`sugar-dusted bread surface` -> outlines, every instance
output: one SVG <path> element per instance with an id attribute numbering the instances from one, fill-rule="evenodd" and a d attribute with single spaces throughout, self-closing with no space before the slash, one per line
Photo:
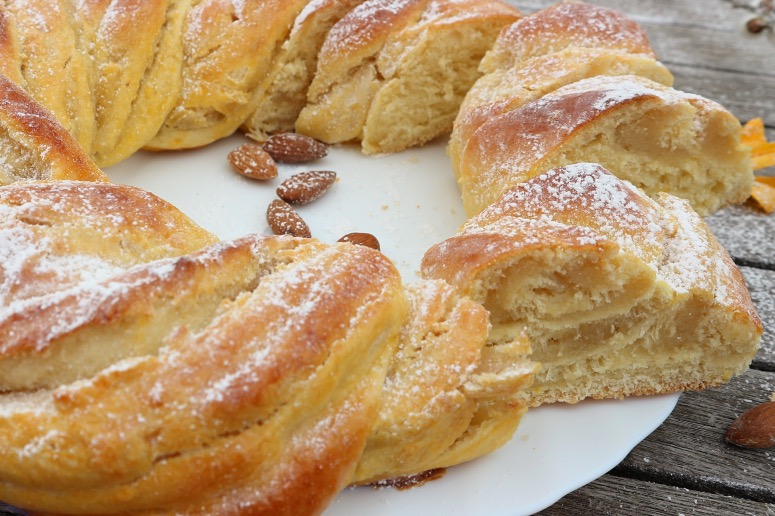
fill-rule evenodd
<path id="1" fill-rule="evenodd" d="M 486 454 L 500 447 L 511 438 L 527 408 L 526 390 L 532 381 L 537 365 L 529 360 L 530 347 L 522 335 L 496 346 L 486 346 L 490 316 L 481 305 L 458 295 L 452 287 L 440 280 L 410 284 L 407 291 L 412 314 L 405 324 L 385 382 L 380 413 L 371 431 L 353 479 L 357 483 L 370 482 L 458 464 Z"/>
<path id="2" fill-rule="evenodd" d="M 651 195 L 667 192 L 689 200 L 694 209 L 703 216 L 727 204 L 742 202 L 750 196 L 753 175 L 749 152 L 740 142 L 741 125 L 733 115 L 717 103 L 696 95 L 684 93 L 637 76 L 596 76 L 566 85 L 517 109 L 491 119 L 477 129 L 468 141 L 461 159 L 458 179 L 467 213 L 473 215 L 484 209 L 510 187 L 540 174 L 554 167 L 582 161 L 598 162 L 616 175 L 633 183 Z"/>
<path id="3" fill-rule="evenodd" d="M 3 188 L 3 231 L 14 237 L 13 260 L 2 260 L 2 358 L 32 373 L 37 359 L 46 375 L 2 375 L 0 404 L 0 499 L 35 511 L 54 512 L 208 514 L 230 512 L 319 512 L 350 479 L 379 406 L 384 377 L 406 314 L 406 302 L 399 275 L 388 259 L 373 250 L 348 244 L 330 246 L 299 238 L 251 236 L 191 250 L 197 244 L 206 244 L 213 238 L 198 230 L 171 246 L 187 224 L 173 208 L 132 189 L 101 183 L 52 183 Z M 156 213 L 141 209 L 137 219 L 130 208 L 144 201 L 157 205 Z M 50 354 L 62 355 L 65 363 L 46 371 Z M 95 216 L 107 204 L 125 209 Z M 58 212 L 65 202 L 72 208 L 69 216 Z M 107 349 L 112 363 L 103 363 Z"/>
<path id="4" fill-rule="evenodd" d="M 428 141 L 449 131 L 462 99 L 479 75 L 477 70 L 480 60 L 496 38 L 500 29 L 520 17 L 518 11 L 498 1 L 488 0 L 463 1 L 451 0 L 370 0 L 358 6 L 334 26 L 321 49 L 317 71 L 309 90 L 308 103 L 299 116 L 295 129 L 330 143 L 359 140 L 367 154 L 396 152 Z"/>
<path id="5" fill-rule="evenodd" d="M 85 151 L 55 118 L 33 98 L 29 94 L 5 77 L 0 75 L 0 155 L 0 186 L 22 180 L 64 180 L 107 181 L 108 177 L 100 170 Z"/>
<path id="6" fill-rule="evenodd" d="M 524 336 L 486 347 L 490 316 L 484 308 L 441 281 L 421 281 L 405 287 L 393 263 L 378 251 L 347 243 L 329 245 L 310 239 L 253 235 L 221 243 L 168 203 L 140 189 L 104 182 L 20 182 L 0 188 L 0 381 L 0 500 L 37 512 L 121 514 L 318 513 L 348 484 L 422 473 L 425 469 L 456 465 L 488 453 L 509 441 L 527 407 L 526 393 L 536 369 Z"/>
<path id="7" fill-rule="evenodd" d="M 529 58 L 558 51 L 568 47 L 579 47 L 601 49 L 618 49 L 629 53 L 654 55 L 646 33 L 639 25 L 619 11 L 587 3 L 570 1 L 559 3 L 536 12 L 516 22 L 505 29 L 481 63 L 481 69 L 485 73 L 517 65 Z"/>
<path id="8" fill-rule="evenodd" d="M 533 348 L 532 358 L 541 364 L 531 395 L 531 404 L 671 392 L 719 385 L 745 369 L 758 349 L 762 327 L 738 269 L 698 215 L 681 199 L 661 193 L 654 202 L 633 186 L 616 178 L 597 164 L 577 164 L 548 171 L 505 192 L 500 199 L 464 225 L 458 235 L 433 246 L 423 258 L 423 276 L 444 279 L 489 309 L 493 326 L 490 340 L 509 339 L 525 327 Z"/>
<path id="9" fill-rule="evenodd" d="M 479 79 L 467 93 L 456 118 L 448 146 L 448 153 L 454 173 L 459 177 L 461 156 L 468 141 L 478 128 L 494 117 L 516 109 L 561 87 L 586 78 L 598 76 L 637 75 L 668 86 L 673 84 L 672 76 L 665 66 L 646 54 L 633 54 L 617 49 L 569 47 L 559 51 L 530 58 L 512 67 L 495 70 Z"/>

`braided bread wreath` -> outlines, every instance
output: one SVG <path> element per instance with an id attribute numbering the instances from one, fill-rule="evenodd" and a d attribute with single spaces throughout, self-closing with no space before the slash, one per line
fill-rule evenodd
<path id="1" fill-rule="evenodd" d="M 739 271 L 698 216 L 747 198 L 753 174 L 737 120 L 714 102 L 674 90 L 669 72 L 657 61 L 641 28 L 617 12 L 579 3 L 560 4 L 527 17 L 497 0 L 130 1 L 28 1 L 0 7 L 0 139 L 0 237 L 0 499 L 40 514 L 303 514 L 321 512 L 343 487 L 459 464 L 494 450 L 509 441 L 528 405 L 673 392 L 718 385 L 746 368 L 757 348 L 762 329 Z M 470 218 L 453 237 L 433 246 L 422 259 L 422 279 L 406 284 L 389 258 L 373 249 L 308 239 L 246 235 L 221 242 L 171 204 L 141 189 L 110 182 L 99 167 L 119 163 L 139 149 L 181 149 L 207 145 L 241 128 L 255 138 L 294 128 L 330 143 L 359 141 L 365 153 L 389 153 L 426 142 L 450 130 L 455 120 L 449 152 Z M 149 173 L 136 165 L 162 160 L 166 169 L 232 142 L 176 156 L 134 158 L 110 172 L 113 179 Z M 196 213 L 221 213 L 210 195 L 193 200 Z"/>

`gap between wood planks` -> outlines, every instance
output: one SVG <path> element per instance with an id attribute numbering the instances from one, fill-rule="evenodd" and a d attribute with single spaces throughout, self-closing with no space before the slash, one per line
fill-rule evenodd
<path id="1" fill-rule="evenodd" d="M 709 493 L 736 497 L 758 502 L 775 503 L 775 493 L 759 486 L 738 484 L 728 482 L 718 478 L 686 475 L 667 471 L 642 470 L 636 467 L 622 463 L 611 470 L 608 474 L 622 478 L 644 481 Z"/>

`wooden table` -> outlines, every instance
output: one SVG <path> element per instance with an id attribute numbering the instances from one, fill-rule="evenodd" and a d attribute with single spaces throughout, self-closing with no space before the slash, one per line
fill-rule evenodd
<path id="1" fill-rule="evenodd" d="M 568 495 L 539 514 L 547 516 L 563 515 L 752 514 L 775 514 L 775 450 L 746 450 L 728 444 L 722 439 L 726 429 L 739 414 L 759 403 L 769 401 L 775 390 L 775 213 L 768 216 L 748 206 L 725 209 L 707 219 L 714 232 L 742 270 L 765 327 L 762 348 L 748 372 L 720 388 L 683 394 L 671 416 L 608 474 Z M 676 88 L 700 94 L 720 102 L 744 122 L 757 116 L 764 119 L 769 140 L 775 140 L 775 34 L 770 30 L 754 35 L 746 31 L 745 22 L 752 18 L 760 0 L 589 0 L 627 13 L 645 28 L 661 60 L 674 74 Z M 513 0 L 513 4 L 527 14 L 555 2 Z M 775 175 L 771 168 L 761 174 Z"/>

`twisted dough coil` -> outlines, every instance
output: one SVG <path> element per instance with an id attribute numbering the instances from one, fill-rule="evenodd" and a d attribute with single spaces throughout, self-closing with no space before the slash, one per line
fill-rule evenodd
<path id="1" fill-rule="evenodd" d="M 349 244 L 326 245 L 309 239 L 253 236 L 220 243 L 168 204 L 141 190 L 113 184 L 62 181 L 10 185 L 0 189 L 0 230 L 8 257 L 0 262 L 0 290 L 4 307 L 0 314 L 0 369 L 0 500 L 48 513 L 171 514 L 316 513 L 346 485 L 453 465 L 490 451 L 509 439 L 526 408 L 521 392 L 529 385 L 535 366 L 524 358 L 528 348 L 517 341 L 494 350 L 484 349 L 489 317 L 479 304 L 460 297 L 445 282 L 422 282 L 405 290 L 392 263 L 378 252 Z"/>
<path id="2" fill-rule="evenodd" d="M 0 140 L 3 144 L 0 148 L 0 185 L 22 180 L 33 180 L 48 179 L 53 180 L 68 179 L 88 181 L 108 181 L 107 177 L 96 165 L 74 139 L 50 113 L 34 100 L 30 95 L 4 76 L 0 75 Z"/>
<path id="3" fill-rule="evenodd" d="M 49 109 L 100 167 L 117 163 L 142 147 L 157 150 L 199 147 L 234 133 L 240 126 L 259 139 L 265 138 L 267 131 L 290 130 L 306 102 L 307 89 L 311 86 L 311 102 L 326 105 L 324 116 L 350 117 L 355 99 L 366 110 L 359 120 L 343 123 L 353 133 L 332 139 L 324 136 L 322 120 L 308 126 L 310 134 L 330 142 L 360 138 L 368 111 L 371 133 L 381 127 L 392 127 L 396 108 L 414 120 L 400 124 L 405 134 L 379 134 L 365 139 L 364 148 L 373 152 L 388 152 L 423 143 L 450 129 L 460 100 L 478 75 L 477 64 L 502 28 L 520 16 L 518 11 L 496 0 L 377 0 L 337 2 L 314 0 L 248 0 L 241 3 L 221 0 L 88 1 L 35 1 L 4 3 L 0 9 L 0 71 Z M 440 46 L 453 43 L 458 47 L 457 57 L 445 64 L 436 59 Z M 361 81 L 354 90 L 349 75 L 357 68 L 374 72 L 368 85 Z M 419 120 L 405 104 L 421 93 L 424 107 Z M 343 97 L 329 90 L 341 81 L 350 93 L 358 90 L 358 97 Z M 431 100 L 441 92 L 443 103 Z M 442 82 L 436 74 L 445 72 Z M 370 109 L 372 96 L 377 103 Z"/>
<path id="4" fill-rule="evenodd" d="M 500 313 L 507 310 L 491 303 L 492 299 L 482 299 L 497 317 L 496 331 L 484 348 L 486 319 L 479 305 L 463 298 L 441 282 L 427 283 L 422 287 L 405 289 L 393 283 L 391 267 L 386 265 L 383 275 L 377 274 L 369 280 L 393 285 L 381 300 L 392 308 L 371 318 L 371 329 L 352 329 L 369 334 L 355 339 L 348 353 L 337 354 L 332 343 L 321 344 L 324 350 L 313 356 L 304 355 L 310 362 L 291 363 L 300 367 L 302 377 L 312 367 L 329 367 L 334 370 L 327 383 L 318 377 L 306 377 L 310 392 L 299 396 L 299 407 L 314 405 L 320 409 L 308 419 L 284 407 L 295 404 L 289 402 L 276 412 L 259 402 L 265 400 L 270 406 L 284 399 L 271 389 L 295 391 L 280 378 L 281 386 L 271 385 L 269 394 L 260 384 L 250 391 L 250 378 L 236 386 L 238 399 L 222 398 L 217 391 L 204 401 L 205 408 L 191 406 L 202 399 L 189 396 L 171 397 L 171 405 L 179 404 L 184 416 L 179 420 L 175 417 L 169 430 L 158 422 L 170 416 L 154 405 L 153 388 L 137 372 L 145 367 L 158 368 L 182 376 L 166 359 L 174 348 L 199 341 L 227 347 L 233 344 L 244 354 L 250 352 L 253 336 L 248 336 L 248 344 L 221 343 L 218 335 L 197 331 L 197 322 L 174 318 L 175 324 L 185 323 L 187 330 L 169 327 L 169 321 L 152 330 L 163 335 L 163 339 L 139 339 L 158 348 L 151 350 L 121 345 L 117 361 L 93 362 L 78 355 L 78 360 L 61 359 L 58 364 L 45 366 L 63 378 L 37 375 L 36 383 L 24 383 L 32 379 L 20 374 L 5 388 L 3 415 L 7 420 L 2 441 L 9 443 L 2 455 L 6 467 L 0 468 L 5 475 L 1 498 L 45 511 L 94 511 L 146 513 L 184 512 L 193 513 L 278 512 L 282 510 L 313 512 L 320 510 L 342 486 L 350 482 L 364 482 L 434 467 L 454 464 L 490 450 L 508 438 L 525 408 L 525 403 L 519 394 L 530 381 L 535 366 L 524 360 L 525 345 L 518 340 L 515 329 L 524 319 L 509 320 Z M 191 280 L 192 292 L 206 291 L 204 306 L 196 306 L 203 311 L 191 315 L 187 305 L 171 303 L 172 313 L 186 312 L 197 321 L 200 314 L 208 328 L 222 323 L 235 333 L 241 333 L 244 312 L 254 306 L 251 293 L 273 281 L 295 283 L 294 279 L 285 277 L 284 272 L 295 267 L 303 269 L 309 262 L 330 255 L 349 254 L 351 249 L 338 246 L 331 248 L 318 243 L 249 237 L 230 243 L 211 243 L 209 234 L 201 233 L 199 244 L 191 243 L 192 249 L 170 249 L 171 256 L 141 257 L 130 272 L 112 263 L 103 270 L 118 275 L 109 277 L 110 284 L 137 294 L 146 288 L 136 299 L 151 300 L 150 307 L 166 305 L 152 296 L 165 289 L 153 290 L 153 285 L 172 285 L 179 274 Z M 623 386 L 616 383 L 617 378 L 606 377 L 602 386 L 595 375 L 589 375 L 588 384 L 579 381 L 579 375 L 563 377 L 552 386 L 545 375 L 533 393 L 533 403 L 561 400 L 576 401 L 588 396 L 605 397 L 702 387 L 723 381 L 744 366 L 755 347 L 761 328 L 739 277 L 730 271 L 728 260 L 723 259 L 702 226 L 693 223 L 682 225 L 673 221 L 674 233 L 683 235 L 674 242 L 685 242 L 695 235 L 708 251 L 708 260 L 702 260 L 701 274 L 707 274 L 714 285 L 692 286 L 688 301 L 681 297 L 681 305 L 708 307 L 707 331 L 713 332 L 717 326 L 730 328 L 731 338 L 725 334 L 715 342 L 717 351 L 723 354 L 743 342 L 732 363 L 721 363 L 720 369 L 700 369 L 698 375 L 679 381 L 651 384 L 640 379 Z M 214 95 L 223 102 L 217 106 L 202 105 L 202 99 L 211 95 L 189 90 L 186 100 L 177 99 L 163 118 L 147 118 L 164 129 L 165 137 L 158 136 L 159 146 L 187 146 L 215 138 L 242 117 L 255 100 L 252 93 L 243 94 L 252 88 L 257 78 L 253 72 L 242 74 L 244 61 L 228 59 L 231 50 L 245 42 L 255 42 L 256 38 L 230 40 L 241 30 L 255 30 L 257 25 L 236 11 L 231 3 L 225 11 L 217 10 L 217 2 L 195 2 L 184 18 L 182 10 L 190 8 L 185 2 L 145 4 L 151 26 L 180 26 L 181 34 L 185 34 L 185 20 L 197 19 L 212 33 L 238 22 L 228 38 L 227 53 L 221 54 L 218 48 L 208 47 L 212 39 L 192 43 L 191 31 L 180 62 L 185 62 L 186 53 L 204 49 L 200 57 L 209 64 L 180 75 L 181 85 L 214 87 L 223 78 L 217 73 L 205 74 L 217 69 L 216 62 L 235 72 L 225 76 L 244 80 L 237 88 L 218 91 L 224 96 Z M 115 84 L 88 69 L 85 75 L 89 91 L 94 92 L 94 83 L 114 84 L 119 93 L 126 81 L 122 81 L 123 67 L 116 64 L 135 63 L 125 69 L 147 68 L 163 75 L 180 65 L 173 51 L 171 60 L 162 59 L 155 52 L 169 41 L 173 30 L 160 39 L 153 38 L 126 42 L 114 41 L 120 48 L 100 71 L 120 80 Z M 89 303 L 89 317 L 83 318 L 84 324 L 52 335 L 50 350 L 80 339 L 90 345 L 89 335 L 111 320 L 135 327 L 138 335 L 144 331 L 143 320 L 151 310 L 140 302 L 132 303 L 118 296 L 123 306 Z M 118 158 L 109 156 L 113 148 L 126 150 L 143 144 L 132 140 L 133 135 L 153 132 L 147 127 L 140 127 L 146 120 L 132 109 L 111 106 L 111 101 L 96 102 L 95 120 L 116 108 L 124 115 L 102 119 L 102 126 L 118 143 L 99 144 L 84 137 L 90 152 L 105 163 Z M 75 12 L 70 4 L 61 3 L 57 14 L 67 19 L 80 17 L 89 29 L 72 32 L 73 39 L 106 37 L 123 24 L 135 23 L 113 4 L 94 2 L 89 5 L 94 11 Z M 30 330 L 51 328 L 50 321 L 36 316 L 37 311 L 27 307 L 51 306 L 44 287 L 28 299 L 14 299 L 5 315 L 9 335 L 28 334 Z M 36 38 L 47 35 L 26 32 L 13 20 L 26 14 L 12 9 L 4 12 L 2 29 L 11 35 L 5 39 L 16 44 L 2 49 L 3 55 L 14 55 L 14 49 L 35 47 Z M 623 51 L 621 63 L 651 73 L 667 82 L 668 76 L 641 45 Z M 596 257 L 606 259 L 616 255 L 618 243 L 593 234 L 594 221 L 585 221 L 575 230 L 579 239 L 589 238 L 601 244 Z M 130 436 L 129 444 L 137 445 L 136 454 L 123 463 L 112 460 L 124 444 L 119 430 L 101 438 L 93 428 L 120 428 L 127 425 L 136 433 Z M 204 372 L 221 377 L 207 376 L 203 384 L 232 387 L 236 378 L 250 377 L 250 372 L 237 369 L 218 370 L 213 367 Z M 495 241 L 515 233 L 505 209 L 497 206 L 492 209 L 498 220 L 486 222 L 486 231 L 493 231 Z M 37 357 L 55 355 L 48 349 L 35 358 L 36 350 L 23 343 L 8 348 L 8 365 L 20 358 L 32 365 Z M 278 445 L 263 433 L 268 429 L 291 442 L 287 456 L 281 456 L 275 465 L 260 452 L 268 450 L 274 454 Z M 111 390 L 122 385 L 131 385 L 133 394 L 148 411 L 128 411 L 124 399 Z M 637 288 L 627 293 L 642 301 L 649 298 L 649 292 L 665 293 L 665 286 L 633 281 Z M 273 264 L 255 287 L 250 281 L 257 261 L 261 262 L 267 255 L 283 259 L 267 259 Z M 413 372 L 426 370 L 424 364 L 440 364 L 456 374 L 431 376 L 431 381 Z M 149 84 L 129 81 L 131 88 L 144 93 L 130 104 L 140 106 L 156 92 Z M 681 324 L 667 303 L 662 303 L 667 315 L 656 324 L 660 330 Z M 662 209 L 689 219 L 693 216 L 681 203 L 664 201 Z M 439 402 L 428 410 L 410 394 L 417 388 L 432 389 L 425 399 Z M 66 446 L 74 451 L 66 458 L 72 467 L 67 476 L 59 474 L 60 448 Z M 51 222 L 44 217 L 22 216 L 18 219 L 28 226 L 44 230 Z M 293 418 L 302 418 L 300 434 L 274 431 Z M 721 303 L 715 296 L 720 284 L 735 294 L 731 303 Z M 80 115 L 67 103 L 65 110 L 74 122 L 69 126 L 75 135 L 90 134 L 74 128 Z M 74 429 L 85 423 L 92 424 L 93 438 L 79 437 Z M 192 476 L 192 464 L 199 465 L 208 472 L 206 484 Z M 84 290 L 83 281 L 87 277 L 73 274 L 69 290 Z M 332 419 L 340 425 L 334 434 L 316 434 Z M 137 250 L 145 245 L 134 242 L 137 235 L 123 241 L 118 247 Z M 111 410 L 101 414 L 97 409 L 105 392 L 105 401 L 114 401 Z M 546 322 L 539 314 L 524 317 L 534 328 Z M 281 415 L 269 422 L 255 418 L 255 411 Z M 300 6 L 287 2 L 288 11 L 282 11 L 281 19 L 291 20 L 295 15 L 290 13 Z M 575 313 L 570 332 L 587 329 Z M 550 264 L 547 269 L 536 273 L 539 278 L 557 272 L 558 264 Z M 209 277 L 215 263 L 223 263 L 223 276 Z M 459 249 L 448 257 L 449 264 L 458 262 L 466 251 Z M 65 58 L 58 61 L 65 69 L 78 66 L 77 60 Z M 180 225 L 194 231 L 185 220 L 174 217 L 169 227 Z M 463 346 L 452 337 L 464 329 L 468 331 Z M 84 312 L 78 301 L 70 301 L 70 309 L 83 316 Z M 123 414 L 122 424 L 112 426 L 110 415 Z M 548 371 L 558 372 L 549 354 L 545 360 Z M 583 54 L 573 47 L 557 52 L 578 56 Z M 203 410 L 218 416 L 212 421 L 202 421 Z M 75 190 L 94 188 L 107 190 L 116 186 L 78 186 Z M 648 274 L 648 266 L 635 264 L 642 278 Z M 180 427 L 192 421 L 195 431 L 188 434 Z M 88 291 L 87 297 L 102 293 L 105 285 Z M 278 42 L 284 38 L 270 31 L 268 41 Z M 567 359 L 575 337 L 562 350 Z M 506 290 L 511 284 L 496 276 L 500 286 Z M 340 391 L 330 385 L 337 381 L 348 387 Z M 178 446 L 176 428 L 181 428 L 182 450 Z M 63 24 L 65 36 L 56 36 L 57 40 L 68 41 L 67 26 Z M 654 215 L 654 221 L 669 220 L 670 215 Z M 15 433 L 21 421 L 27 437 Z M 606 340 L 602 350 L 610 353 L 612 341 Z M 172 275 L 162 274 L 160 270 L 168 266 L 174 270 Z M 521 244 L 530 239 L 532 232 L 521 234 Z M 114 52 L 107 43 L 96 52 Z M 444 276 L 429 268 L 425 268 L 428 276 Z M 33 90 L 31 78 L 22 76 L 18 82 L 30 81 L 28 87 Z M 327 392 L 330 403 L 321 405 L 320 400 Z M 458 282 L 460 289 L 468 290 L 467 280 Z M 374 338 L 376 325 L 386 332 Z M 42 15 L 47 4 L 40 3 L 37 13 Z M 358 405 L 359 411 L 336 410 Z M 322 464 L 330 465 L 325 474 L 319 474 Z M 289 507 L 285 502 L 290 496 L 296 504 Z M 257 483 L 265 488 L 258 494 L 254 488 Z M 21 371 L 25 370 L 14 365 L 7 370 Z M 17 72 L 32 69 L 25 65 L 18 68 Z M 80 83 L 73 81 L 67 88 L 76 88 Z M 706 349 L 696 349 L 696 355 L 702 356 Z M 375 284 L 368 282 L 362 287 L 367 290 Z M 271 82 L 267 79 L 261 82 L 261 89 Z M 315 362 L 325 355 L 325 365 Z M 385 260 L 367 257 L 365 262 Z M 496 290 L 492 297 L 496 298 L 504 292 Z M 567 369 L 584 370 L 574 364 Z M 36 185 L 27 185 L 22 188 L 43 188 Z M 30 265 L 22 268 L 29 271 L 37 268 Z M 297 358 L 295 350 L 284 350 Z M 126 118 L 126 124 L 112 122 Z M 29 202 L 17 204 L 29 209 Z M 352 317 L 341 326 L 354 323 Z M 299 457 L 312 458 L 308 464 Z M 15 68 L 11 65 L 9 75 L 13 76 Z M 165 319 L 173 319 L 161 309 Z M 78 350 L 68 345 L 68 353 Z M 254 396 L 249 404 L 244 396 Z M 35 474 L 49 481 L 42 483 Z M 64 184 L 55 196 L 62 195 Z M 202 350 L 190 359 L 201 357 Z M 27 27 L 35 26 L 27 18 Z M 645 322 L 641 314 L 636 322 Z M 191 364 L 191 372 L 200 364 Z M 323 446 L 311 446 L 319 440 Z M 341 366 L 352 361 L 353 367 Z M 258 427 L 249 423 L 260 420 Z M 447 342 L 460 346 L 449 348 Z M 511 111 L 517 102 L 506 107 Z M 520 227 L 535 224 L 522 222 Z M 22 33 L 27 39 L 20 44 Z M 175 72 L 168 75 L 174 82 Z M 445 243 L 443 249 L 454 249 Z M 103 90 L 112 94 L 110 86 Z M 65 428 L 61 436 L 57 428 Z M 132 54 L 135 47 L 140 54 Z M 612 57 L 604 53 L 604 60 Z M 3 61 L 4 66 L 14 61 Z M 352 263 L 345 258 L 341 263 Z M 281 484 L 276 479 L 288 480 Z M 315 401 L 305 405 L 307 399 Z"/>
<path id="5" fill-rule="evenodd" d="M 617 11 L 570 1 L 528 15 L 504 30 L 480 66 L 484 74 L 469 92 L 456 119 L 449 149 L 469 220 L 455 236 L 430 248 L 423 260 L 423 277 L 444 279 L 486 306 L 493 317 L 492 341 L 507 339 L 525 325 L 542 368 L 532 389 L 531 404 L 668 392 L 718 385 L 746 368 L 758 348 L 762 328 L 739 272 L 694 210 L 702 215 L 749 197 L 753 178 L 748 150 L 742 145 L 740 121 L 713 101 L 671 89 L 672 77 L 656 60 L 643 30 Z M 691 208 L 669 193 L 688 199 Z"/>
<path id="6" fill-rule="evenodd" d="M 746 369 L 758 349 L 763 328 L 739 271 L 702 219 L 682 200 L 665 193 L 652 200 L 634 186 L 619 179 L 599 165 L 582 163 L 551 170 L 516 186 L 463 226 L 457 235 L 432 247 L 423 258 L 423 277 L 444 279 L 490 310 L 493 327 L 491 341 L 507 340 L 525 327 L 533 346 L 532 357 L 542 365 L 531 391 L 531 405 L 561 401 L 573 403 L 588 398 L 604 398 L 672 392 L 718 386 Z"/>

